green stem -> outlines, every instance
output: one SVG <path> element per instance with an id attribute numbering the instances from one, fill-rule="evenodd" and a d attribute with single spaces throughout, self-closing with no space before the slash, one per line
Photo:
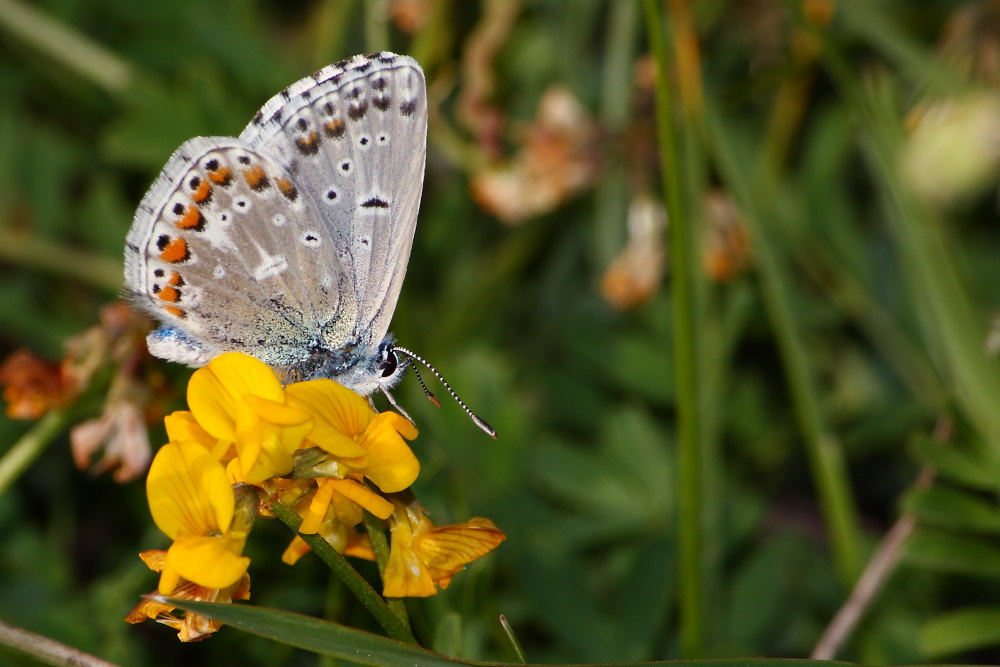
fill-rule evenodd
<path id="1" fill-rule="evenodd" d="M 864 155 L 882 186 L 883 200 L 894 241 L 900 253 L 912 293 L 919 296 L 915 303 L 927 344 L 937 352 L 932 357 L 938 363 L 939 373 L 953 389 L 953 399 L 995 454 L 1000 454 L 1000 416 L 996 409 L 996 399 L 1000 394 L 1000 374 L 996 364 L 986 358 L 983 348 L 986 331 L 957 269 L 959 265 L 940 216 L 933 207 L 920 202 L 899 176 L 898 158 L 902 133 L 902 125 L 886 80 L 874 77 L 856 102 L 864 136 Z"/>
<path id="2" fill-rule="evenodd" d="M 121 260 L 85 252 L 80 249 L 56 244 L 31 234 L 0 228 L 0 261 L 11 263 L 37 270 L 44 271 L 58 277 L 69 278 L 114 293 L 120 292 L 122 281 Z"/>
<path id="3" fill-rule="evenodd" d="M 36 661 L 53 665 L 72 665 L 78 667 L 119 667 L 115 664 L 49 638 L 0 621 L 0 644 L 6 645 L 22 652 L 33 658 L 32 662 Z"/>
<path id="4" fill-rule="evenodd" d="M 778 345 L 798 424 L 805 446 L 825 523 L 828 530 L 836 566 L 841 579 L 846 585 L 853 583 L 862 566 L 862 542 L 855 504 L 840 445 L 825 425 L 804 342 L 793 313 L 789 291 L 789 280 L 772 243 L 770 231 L 764 224 L 766 204 L 755 195 L 723 130 L 724 125 L 709 104 L 706 109 L 709 144 L 722 177 L 738 202 L 750 229 L 756 265 L 760 280 L 763 299 Z"/>
<path id="5" fill-rule="evenodd" d="M 868 338 L 882 353 L 898 377 L 918 402 L 932 412 L 939 413 L 945 410 L 948 398 L 940 379 L 912 340 L 893 319 L 875 300 L 849 266 L 827 247 L 820 244 L 811 244 L 797 255 L 797 265 L 829 298 L 844 314 L 853 319 Z"/>
<path id="6" fill-rule="evenodd" d="M 866 161 L 879 182 L 890 231 L 901 256 L 905 277 L 909 283 L 926 346 L 932 351 L 930 356 L 943 382 L 952 389 L 952 398 L 994 453 L 1000 455 L 1000 413 L 996 410 L 995 401 L 1000 392 L 1000 374 L 996 365 L 985 358 L 983 348 L 986 332 L 970 298 L 969 292 L 959 275 L 955 256 L 945 232 L 940 215 L 934 208 L 919 200 L 899 175 L 899 150 L 905 137 L 894 91 L 886 77 L 870 77 L 861 85 L 836 45 L 827 40 L 822 44 L 823 64 L 853 112 L 863 136 L 861 144 Z M 953 91 L 957 81 L 936 76 L 931 79 L 934 93 Z M 853 18 L 851 23 L 860 29 L 869 17 L 863 14 Z M 866 3 L 848 3 L 853 13 L 863 9 Z M 923 75 L 913 71 L 913 79 L 924 83 Z"/>
<path id="7" fill-rule="evenodd" d="M 369 512 L 365 511 L 364 516 L 365 526 L 376 557 L 376 562 L 380 575 L 383 576 L 387 566 L 390 552 L 388 542 L 385 535 L 384 528 L 380 520 Z"/>
<path id="8" fill-rule="evenodd" d="M 80 33 L 67 27 L 35 7 L 15 0 L 0 0 L 0 28 L 57 62 L 61 66 L 76 73 L 114 95 L 123 94 L 135 77 L 131 65 L 97 43 L 92 41 Z"/>
<path id="9" fill-rule="evenodd" d="M 68 409 L 53 410 L 45 415 L 0 458 L 0 496 L 2 496 L 14 481 L 37 459 L 47 446 L 65 427 L 69 419 Z"/>
<path id="10" fill-rule="evenodd" d="M 523 664 L 527 664 L 526 655 L 521 644 L 517 638 L 505 615 L 501 614 L 499 620 L 504 631 L 511 645 L 514 650 L 519 663 Z"/>
<path id="11" fill-rule="evenodd" d="M 702 421 L 698 408 L 700 392 L 699 375 L 701 352 L 698 342 L 699 314 L 696 295 L 699 265 L 694 249 L 695 230 L 693 220 L 686 216 L 683 205 L 679 161 L 672 120 L 673 104 L 667 75 L 669 59 L 663 33 L 663 20 L 656 0 L 645 0 L 645 11 L 649 42 L 657 66 L 655 84 L 657 134 L 662 170 L 662 185 L 669 224 L 668 228 L 674 325 L 674 360 L 676 369 L 677 393 L 679 592 L 681 648 L 683 657 L 694 657 L 702 654 L 705 644 L 706 622 L 706 579 L 704 567 L 703 501 L 702 438 Z"/>
<path id="12" fill-rule="evenodd" d="M 390 548 L 385 533 L 382 521 L 366 510 L 364 514 L 365 526 L 376 557 L 376 562 L 380 576 L 384 580 L 390 554 Z M 388 598 L 387 604 L 400 620 L 409 627 L 408 614 L 403 600 L 399 598 Z"/>
<path id="13" fill-rule="evenodd" d="M 327 541 L 317 534 L 303 534 L 298 532 L 298 528 L 301 524 L 301 518 L 288 506 L 276 500 L 271 508 L 275 515 L 307 543 L 320 559 L 324 562 L 375 618 L 389 637 L 412 644 L 417 643 L 410 630 L 389 607 L 383 599 L 359 573 L 350 565 L 344 556 L 337 552 Z"/>

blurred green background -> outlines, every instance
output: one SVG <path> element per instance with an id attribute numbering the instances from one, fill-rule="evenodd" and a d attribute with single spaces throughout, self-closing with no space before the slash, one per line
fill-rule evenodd
<path id="1" fill-rule="evenodd" d="M 414 448 L 424 467 L 414 490 L 438 524 L 488 516 L 509 536 L 497 551 L 457 576 L 447 592 L 408 605 L 423 645 L 473 659 L 513 660 L 496 618 L 506 614 L 532 662 L 616 661 L 689 657 L 808 657 L 874 553 L 881 590 L 868 600 L 836 657 L 864 663 L 1000 662 L 1000 379 L 991 324 L 1000 301 L 997 177 L 1000 160 L 1000 2 L 777 0 L 644 3 L 634 0 L 224 2 L 101 0 L 0 1 L 0 354 L 26 348 L 56 361 L 68 338 L 96 324 L 100 307 L 117 296 L 123 243 L 135 206 L 174 148 L 192 135 L 236 135 L 270 95 L 332 61 L 382 48 L 415 56 L 427 72 L 431 112 L 423 203 L 409 271 L 392 328 L 401 344 L 430 359 L 501 436 L 491 442 L 449 401 L 434 409 L 411 378 L 396 393 L 422 429 Z M 166 627 L 123 624 L 122 617 L 156 581 L 135 553 L 167 544 L 150 521 L 141 479 L 123 485 L 76 468 L 63 432 L 0 497 L 0 618 L 123 664 L 312 665 L 316 657 L 227 629 L 199 645 L 181 645 Z M 310 557 L 290 569 L 278 560 L 289 535 L 277 522 L 259 521 L 250 542 L 252 601 L 375 630 L 365 611 Z M 663 17 L 674 148 L 658 151 L 649 21 Z M 661 166 L 674 169 L 690 244 L 667 248 Z M 182 408 L 187 369 L 147 362 L 167 377 L 151 391 L 161 410 Z M 71 411 L 74 422 L 100 415 L 109 373 L 99 373 Z M 685 259 L 694 307 L 676 311 L 671 283 L 677 258 Z M 694 408 L 700 427 L 684 451 L 678 448 L 678 397 Z M 688 331 L 694 377 L 678 378 L 674 333 Z M 0 450 L 11 447 L 34 423 L 0 417 Z M 159 423 L 151 424 L 154 447 L 165 438 Z"/>

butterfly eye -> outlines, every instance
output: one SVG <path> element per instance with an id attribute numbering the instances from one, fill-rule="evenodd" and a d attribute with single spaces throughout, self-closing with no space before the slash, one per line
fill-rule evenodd
<path id="1" fill-rule="evenodd" d="M 389 377 L 396 371 L 397 367 L 397 361 L 395 355 L 390 355 L 388 359 L 381 364 L 379 368 L 381 369 L 382 373 L 382 377 Z"/>
<path id="2" fill-rule="evenodd" d="M 396 371 L 398 363 L 395 353 L 390 350 L 384 350 L 385 359 L 379 364 L 379 370 L 381 370 L 382 377 L 389 377 Z"/>

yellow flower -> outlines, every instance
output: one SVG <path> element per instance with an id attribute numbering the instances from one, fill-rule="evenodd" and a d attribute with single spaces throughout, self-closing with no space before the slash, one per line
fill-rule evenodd
<path id="1" fill-rule="evenodd" d="M 438 585 L 442 590 L 448 586 L 453 575 L 462 570 L 464 566 L 490 552 L 504 540 L 506 536 L 487 518 L 475 517 L 464 523 L 436 527 L 426 516 L 422 507 L 414 501 L 407 506 L 394 500 L 395 510 L 390 520 L 391 552 L 384 576 L 383 594 L 387 597 L 424 597 L 436 594 Z"/>
<path id="2" fill-rule="evenodd" d="M 195 419 L 193 414 L 189 411 L 176 411 L 163 418 L 168 438 L 170 442 L 185 441 L 195 441 L 202 445 L 212 453 L 213 457 L 225 464 L 235 456 L 235 448 L 231 442 L 214 437 L 202 428 Z"/>
<path id="3" fill-rule="evenodd" d="M 369 536 L 358 532 L 354 526 L 345 524 L 335 521 L 328 521 L 323 524 L 318 534 L 336 550 L 344 555 L 374 561 L 375 555 Z M 295 536 L 282 555 L 282 561 L 289 565 L 294 565 L 302 556 L 311 551 L 311 547 L 300 537 Z"/>
<path id="4" fill-rule="evenodd" d="M 224 468 L 202 445 L 191 440 L 163 445 L 152 462 L 147 480 L 147 497 L 154 522 L 169 537 L 174 540 L 165 557 L 158 589 L 162 594 L 171 594 L 182 578 L 209 589 L 223 589 L 235 584 L 246 571 L 250 559 L 241 555 L 255 511 L 256 492 L 243 493 L 238 509 L 235 495 Z"/>
<path id="5" fill-rule="evenodd" d="M 316 478 L 317 489 L 303 518 L 303 522 L 298 531 L 304 533 L 315 533 L 331 512 L 339 522 L 349 525 L 355 525 L 362 520 L 361 508 L 367 509 L 380 518 L 388 518 L 392 511 L 392 504 L 380 496 L 353 480 L 326 478 Z"/>
<path id="6" fill-rule="evenodd" d="M 190 409 L 199 426 L 215 439 L 235 443 L 237 458 L 230 462 L 229 470 L 234 479 L 254 483 L 286 474 L 292 470 L 292 454 L 312 427 L 310 414 L 285 404 L 285 392 L 274 373 L 261 361 L 241 353 L 224 353 L 214 358 L 207 366 L 196 371 L 189 382 L 187 396 Z"/>
<path id="7" fill-rule="evenodd" d="M 124 620 L 132 624 L 152 619 L 164 624 L 178 631 L 179 641 L 186 642 L 199 640 L 218 630 L 222 623 L 188 611 L 183 617 L 177 617 L 172 613 L 175 607 L 165 603 L 150 599 L 141 602 L 131 610 Z M 228 603 L 235 599 L 249 600 L 250 577 L 245 572 L 233 585 L 220 589 L 205 588 L 182 578 L 170 595 L 175 598 L 189 600 Z M 151 570 L 158 572 L 163 571 L 168 552 L 161 550 L 150 550 L 138 554 Z"/>
<path id="8" fill-rule="evenodd" d="M 411 440 L 417 436 L 417 429 L 409 420 L 394 412 L 376 413 L 363 397 L 331 380 L 321 379 L 294 384 L 287 388 L 288 404 L 310 413 L 316 422 L 306 439 L 330 454 L 337 463 L 337 477 L 345 477 L 351 474 L 363 475 L 385 493 L 399 492 L 407 488 L 417 479 L 420 464 L 403 438 Z"/>
<path id="9" fill-rule="evenodd" d="M 382 518 L 389 517 L 393 507 L 391 503 L 353 480 L 346 480 L 330 478 L 318 478 L 308 481 L 317 486 L 314 490 L 293 503 L 294 508 L 303 520 L 298 530 L 304 534 L 319 534 L 341 554 L 374 560 L 374 554 L 367 536 L 357 533 L 354 527 L 363 520 L 363 509 L 367 509 Z M 296 536 L 283 553 L 282 560 L 291 566 L 311 549 L 302 539 Z"/>
<path id="10" fill-rule="evenodd" d="M 319 456 L 307 470 L 297 470 L 297 474 L 316 476 L 317 489 L 305 513 L 300 531 L 304 533 L 328 532 L 321 529 L 325 521 L 333 520 L 353 526 L 360 521 L 360 512 L 354 521 L 344 519 L 345 509 L 336 510 L 337 518 L 330 517 L 331 503 L 349 500 L 384 520 L 392 513 L 392 504 L 362 484 L 361 477 L 367 478 L 385 494 L 407 489 L 419 475 L 419 463 L 404 440 L 416 437 L 418 431 L 408 420 L 393 412 L 375 413 L 366 400 L 354 392 L 328 379 L 322 379 L 293 384 L 286 389 L 288 404 L 311 414 L 314 421 L 306 440 L 326 452 L 327 456 Z"/>
<path id="11" fill-rule="evenodd" d="M 225 353 L 194 373 L 187 388 L 190 411 L 176 411 L 164 420 L 170 441 L 155 455 L 147 480 L 147 497 L 155 524 L 174 541 L 168 550 L 145 552 L 140 556 L 160 577 L 158 592 L 175 597 L 226 602 L 249 597 L 248 559 L 242 554 L 255 515 L 271 516 L 270 503 L 279 501 L 293 507 L 301 518 L 300 533 L 319 535 L 342 554 L 374 560 L 370 537 L 357 529 L 367 511 L 388 523 L 393 538 L 383 586 L 386 597 L 429 596 L 448 586 L 453 575 L 494 548 L 506 538 L 489 519 L 479 518 L 449 526 L 435 527 L 415 500 L 408 505 L 385 495 L 402 493 L 415 482 L 421 466 L 406 442 L 416 437 L 417 429 L 405 418 L 393 412 L 376 413 L 365 398 L 327 378 L 282 386 L 273 372 L 257 359 L 237 353 Z M 216 631 L 220 624 L 192 613 L 175 617 L 173 605 L 147 600 L 136 607 L 125 619 L 133 623 L 152 618 L 177 630 L 182 641 L 193 641 Z M 305 541 L 296 536 L 281 557 L 291 565 L 310 549 Z"/>

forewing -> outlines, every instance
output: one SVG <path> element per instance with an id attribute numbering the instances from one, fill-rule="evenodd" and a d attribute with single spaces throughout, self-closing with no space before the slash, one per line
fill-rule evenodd
<path id="1" fill-rule="evenodd" d="M 311 199 L 322 220 L 323 243 L 331 243 L 338 263 L 348 275 L 351 286 L 341 298 L 353 298 L 354 321 L 343 316 L 344 306 L 324 323 L 323 342 L 332 349 L 354 342 L 366 346 L 379 343 L 386 333 L 396 304 L 410 254 L 422 188 L 426 147 L 427 103 L 423 72 L 412 58 L 382 52 L 331 65 L 299 81 L 269 101 L 240 136 L 250 145 L 273 158 L 298 179 L 301 194 Z"/>
<path id="2" fill-rule="evenodd" d="M 201 344 L 209 357 L 218 352 L 234 350 L 251 354 L 278 368 L 300 361 L 319 336 L 321 323 L 333 319 L 356 320 L 353 286 L 332 250 L 324 245 L 320 218 L 295 175 L 286 167 L 237 138 L 213 137 L 190 139 L 175 152 L 141 203 L 126 241 L 126 283 L 135 301 L 151 314 Z M 179 352 L 170 359 L 188 363 L 193 360 Z"/>

